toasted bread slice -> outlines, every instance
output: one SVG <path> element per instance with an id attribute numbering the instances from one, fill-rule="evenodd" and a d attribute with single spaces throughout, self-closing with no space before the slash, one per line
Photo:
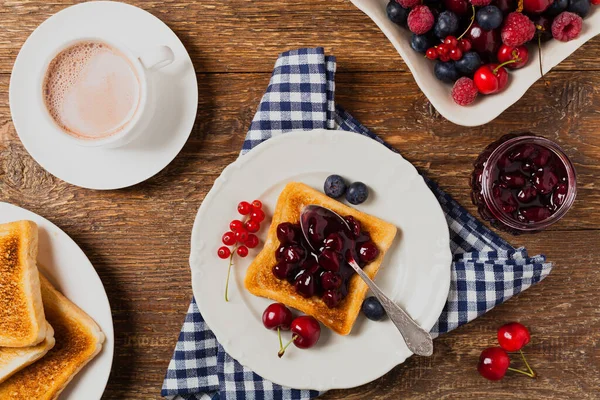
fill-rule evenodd
<path id="1" fill-rule="evenodd" d="M 28 347 L 38 344 L 46 338 L 46 323 L 41 295 L 39 278 L 36 263 L 38 248 L 38 229 L 36 223 L 29 221 L 18 221 L 0 225 L 0 347 Z"/>
<path id="2" fill-rule="evenodd" d="M 97 324 L 85 313 L 56 290 L 44 276 L 40 275 L 43 300 L 47 318 L 55 331 L 56 345 L 43 358 L 13 375 L 0 385 L 0 399 L 22 399 L 55 400 L 77 373 L 100 352 L 105 338 Z"/>
<path id="3" fill-rule="evenodd" d="M 43 357 L 55 345 L 54 332 L 53 328 L 48 323 L 46 330 L 46 338 L 40 343 L 34 346 L 22 348 L 0 348 L 0 383 L 1 383 L 12 375 Z"/>
<path id="4" fill-rule="evenodd" d="M 285 187 L 279 197 L 265 244 L 263 249 L 252 262 L 247 271 L 245 279 L 245 286 L 252 294 L 274 300 L 312 316 L 334 331 L 342 335 L 349 334 L 356 319 L 368 288 L 359 276 L 355 275 L 350 279 L 348 295 L 334 308 L 330 308 L 319 298 L 315 296 L 307 299 L 296 293 L 294 287 L 285 280 L 280 280 L 273 275 L 272 268 L 276 263 L 275 253 L 280 245 L 276 233 L 277 226 L 283 222 L 299 223 L 301 210 L 307 205 L 315 204 L 326 207 L 343 216 L 351 215 L 361 223 L 362 228 L 368 232 L 380 251 L 380 255 L 363 269 L 370 277 L 374 278 L 380 267 L 386 253 L 393 241 L 397 231 L 395 226 L 382 220 L 359 211 L 334 200 L 302 183 L 292 182 Z"/>

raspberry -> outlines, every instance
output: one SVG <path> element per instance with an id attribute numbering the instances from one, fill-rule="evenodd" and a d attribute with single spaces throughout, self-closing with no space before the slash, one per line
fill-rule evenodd
<path id="1" fill-rule="evenodd" d="M 600 0 L 591 0 L 591 4 L 596 5 L 600 5 Z"/>
<path id="2" fill-rule="evenodd" d="M 396 0 L 396 2 L 400 4 L 403 8 L 411 8 L 421 4 L 421 0 Z"/>
<path id="3" fill-rule="evenodd" d="M 435 20 L 434 16 L 430 9 L 426 6 L 422 5 L 418 5 L 411 10 L 408 17 L 408 26 L 410 31 L 418 35 L 424 34 L 431 30 L 434 24 Z"/>
<path id="4" fill-rule="evenodd" d="M 526 16 L 517 12 L 511 12 L 506 18 L 501 31 L 502 42 L 508 46 L 515 47 L 522 45 L 530 40 L 534 37 L 536 30 L 534 23 Z"/>
<path id="5" fill-rule="evenodd" d="M 552 24 L 552 33 L 553 37 L 560 41 L 566 42 L 578 37 L 582 29 L 582 19 L 579 15 L 569 12 L 563 12 L 555 18 Z"/>
<path id="6" fill-rule="evenodd" d="M 479 7 L 483 7 L 491 4 L 492 1 L 490 0 L 470 0 L 470 3 L 474 6 Z"/>
<path id="7" fill-rule="evenodd" d="M 471 104 L 476 98 L 478 94 L 478 90 L 473 80 L 466 77 L 462 77 L 456 81 L 451 93 L 454 100 L 458 105 L 465 106 Z"/>

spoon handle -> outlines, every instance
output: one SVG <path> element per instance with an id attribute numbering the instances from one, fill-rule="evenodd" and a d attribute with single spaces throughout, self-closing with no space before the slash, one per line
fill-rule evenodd
<path id="1" fill-rule="evenodd" d="M 431 356 L 433 353 L 433 342 L 431 336 L 423 329 L 401 308 L 384 294 L 381 290 L 358 265 L 354 260 L 350 260 L 349 263 L 357 273 L 365 282 L 380 302 L 390 318 L 401 334 L 410 350 L 417 355 L 426 356 Z"/>

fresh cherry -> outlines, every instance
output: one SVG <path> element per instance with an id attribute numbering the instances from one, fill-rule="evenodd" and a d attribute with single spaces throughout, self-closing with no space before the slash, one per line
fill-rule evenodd
<path id="1" fill-rule="evenodd" d="M 222 239 L 223 243 L 228 246 L 234 245 L 236 242 L 236 237 L 235 233 L 231 232 L 227 232 L 223 235 Z"/>
<path id="2" fill-rule="evenodd" d="M 223 246 L 219 248 L 217 253 L 219 258 L 224 259 L 228 258 L 231 254 L 230 248 Z"/>
<path id="3" fill-rule="evenodd" d="M 266 308 L 263 314 L 262 318 L 263 324 L 267 329 L 272 330 L 290 330 L 293 318 L 292 312 L 282 303 L 273 303 Z"/>
<path id="4" fill-rule="evenodd" d="M 503 66 L 495 64 L 488 64 L 481 67 L 475 72 L 474 81 L 480 93 L 485 94 L 490 94 L 499 92 L 504 89 L 508 81 L 508 73 Z"/>
<path id="5" fill-rule="evenodd" d="M 523 0 L 523 7 L 526 12 L 534 14 L 540 14 L 547 10 L 552 4 L 555 0 Z"/>
<path id="6" fill-rule="evenodd" d="M 469 3 L 465 0 L 444 0 L 443 2 L 446 8 L 459 16 L 466 14 L 469 9 Z"/>
<path id="7" fill-rule="evenodd" d="M 479 373 L 486 379 L 494 381 L 501 380 L 505 375 L 508 369 L 509 369 L 510 361 L 509 357 L 505 350 L 500 347 L 491 347 L 482 351 L 477 368 Z"/>
<path id="8" fill-rule="evenodd" d="M 524 67 L 528 63 L 529 57 L 529 52 L 526 46 L 522 45 L 523 46 L 513 47 L 502 44 L 499 49 L 497 55 L 498 61 L 501 63 L 511 60 L 516 60 L 516 63 L 507 64 L 506 67 L 510 69 L 518 69 Z"/>
<path id="9" fill-rule="evenodd" d="M 523 325 L 517 322 L 513 322 L 504 325 L 499 328 L 497 333 L 499 345 L 508 352 L 515 352 L 520 350 L 531 341 L 530 331 Z"/>
<path id="10" fill-rule="evenodd" d="M 488 31 L 483 30 L 475 21 L 468 30 L 465 36 L 471 42 L 473 49 L 482 55 L 482 54 L 486 54 L 489 56 L 495 55 L 502 43 L 500 29 Z"/>
<path id="11" fill-rule="evenodd" d="M 278 352 L 279 357 L 283 356 L 288 346 L 292 343 L 298 348 L 305 349 L 312 347 L 317 343 L 320 337 L 321 329 L 318 321 L 311 316 L 300 316 L 293 320 L 291 325 L 291 329 L 293 336 L 291 341 Z"/>
<path id="12" fill-rule="evenodd" d="M 242 215 L 246 215 L 250 213 L 252 209 L 252 208 L 249 202 L 243 201 L 238 204 L 238 212 Z"/>

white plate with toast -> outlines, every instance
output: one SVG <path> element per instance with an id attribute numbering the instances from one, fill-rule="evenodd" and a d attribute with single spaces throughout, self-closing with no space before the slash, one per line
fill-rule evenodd
<path id="1" fill-rule="evenodd" d="M 288 182 L 300 182 L 321 191 L 326 177 L 332 174 L 342 175 L 348 181 L 362 181 L 370 187 L 370 196 L 366 202 L 353 208 L 396 225 L 398 232 L 385 257 L 375 280 L 385 293 L 403 307 L 425 329 L 430 330 L 441 313 L 449 292 L 451 258 L 448 227 L 439 203 L 412 164 L 374 140 L 358 134 L 342 131 L 315 130 L 289 133 L 267 140 L 226 168 L 217 180 L 198 211 L 192 232 L 190 261 L 194 295 L 201 313 L 223 347 L 232 357 L 264 378 L 284 386 L 302 389 L 326 390 L 359 386 L 380 377 L 412 355 L 399 333 L 389 319 L 378 322 L 369 321 L 360 313 L 349 335 L 341 336 L 323 327 L 319 342 L 311 349 L 301 350 L 292 346 L 280 360 L 277 355 L 278 348 L 277 333 L 264 328 L 261 319 L 263 311 L 273 301 L 250 294 L 244 285 L 247 268 L 262 248 L 279 195 Z M 267 217 L 259 233 L 261 244 L 244 259 L 236 257 L 229 289 L 229 302 L 225 302 L 224 295 L 228 261 L 217 257 L 222 234 L 227 231 L 231 220 L 238 218 L 237 205 L 240 201 L 262 200 Z"/>
<path id="2" fill-rule="evenodd" d="M 44 218 L 24 209 L 4 202 L 0 202 L 0 225 L 18 221 L 32 221 L 36 224 L 22 222 L 17 224 L 3 225 L 4 229 L 0 234 L 0 246 L 7 260 L 14 247 L 20 255 L 14 258 L 17 266 L 23 270 L 27 276 L 21 281 L 17 273 L 14 277 L 25 289 L 12 292 L 12 296 L 25 294 L 22 299 L 17 296 L 16 300 L 27 304 L 27 298 L 32 297 L 31 308 L 41 310 L 29 311 L 23 306 L 15 308 L 15 312 L 25 315 L 41 313 L 41 322 L 47 320 L 51 328 L 45 328 L 38 336 L 46 336 L 42 343 L 16 349 L 0 348 L 0 399 L 9 394 L 15 398 L 39 398 L 43 395 L 53 399 L 60 393 L 60 400 L 73 399 L 101 399 L 111 371 L 114 346 L 113 324 L 110 306 L 102 282 L 91 263 L 76 243 L 58 227 Z M 11 292 L 11 282 L 5 282 L 14 266 L 3 261 L 0 267 L 4 269 L 4 291 Z M 12 324 L 0 321 L 3 332 L 0 338 L 6 342 L 6 331 Z M 10 368 L 19 367 L 21 363 L 25 367 L 16 373 Z M 0 313 L 6 319 L 11 317 Z M 37 251 L 37 263 L 34 256 Z"/>

